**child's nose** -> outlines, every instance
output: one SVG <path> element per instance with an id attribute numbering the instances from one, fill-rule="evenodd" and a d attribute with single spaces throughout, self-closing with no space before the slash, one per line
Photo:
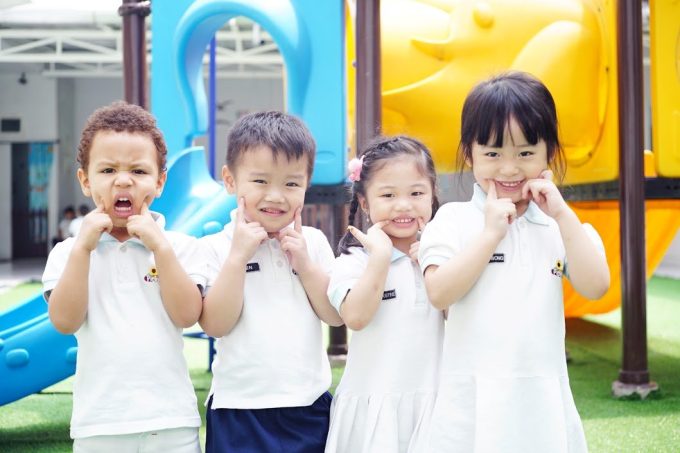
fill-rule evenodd
<path id="1" fill-rule="evenodd" d="M 116 181 L 116 185 L 121 186 L 126 186 L 131 184 L 131 179 L 130 175 L 126 172 L 122 171 L 117 173 L 115 183 Z"/>
<path id="2" fill-rule="evenodd" d="M 501 168 L 501 174 L 505 176 L 512 176 L 518 173 L 518 169 L 517 165 L 513 162 L 511 161 L 507 161 L 502 163 Z"/>
<path id="3" fill-rule="evenodd" d="M 283 196 L 281 190 L 275 187 L 271 186 L 270 187 L 267 191 L 265 197 L 266 201 L 275 202 L 279 202 L 283 200 Z"/>

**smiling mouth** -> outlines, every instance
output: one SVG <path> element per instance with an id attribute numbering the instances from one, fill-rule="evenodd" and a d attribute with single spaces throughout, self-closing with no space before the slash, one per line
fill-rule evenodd
<path id="1" fill-rule="evenodd" d="M 260 211 L 261 212 L 268 215 L 273 216 L 280 216 L 284 214 L 286 212 L 280 209 L 272 208 L 261 208 Z"/>
<path id="2" fill-rule="evenodd" d="M 525 180 L 515 181 L 497 181 L 496 179 L 495 183 L 502 188 L 508 190 L 515 190 L 521 187 L 524 181 Z"/>
<path id="3" fill-rule="evenodd" d="M 415 220 L 415 219 L 410 217 L 408 218 L 396 218 L 392 220 L 392 222 L 401 227 L 408 226 L 412 224 Z"/>

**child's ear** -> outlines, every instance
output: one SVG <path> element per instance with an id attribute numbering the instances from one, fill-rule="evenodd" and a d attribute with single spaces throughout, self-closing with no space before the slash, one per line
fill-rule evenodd
<path id="1" fill-rule="evenodd" d="M 235 177 L 225 164 L 222 168 L 222 178 L 225 186 L 229 194 L 236 194 L 236 186 Z"/>
<path id="2" fill-rule="evenodd" d="M 363 212 L 366 214 L 368 213 L 368 205 L 367 201 L 365 197 L 360 195 L 357 195 L 357 200 L 358 198 L 359 205 Z"/>
<path id="3" fill-rule="evenodd" d="M 472 168 L 472 162 L 471 158 L 467 158 L 467 156 L 464 161 L 466 166 L 470 168 Z"/>
<path id="4" fill-rule="evenodd" d="M 87 197 L 91 197 L 90 182 L 87 173 L 82 168 L 78 168 L 77 173 L 77 177 L 79 181 L 83 195 Z"/>
<path id="5" fill-rule="evenodd" d="M 157 182 L 156 193 L 156 197 L 160 197 L 164 188 L 164 186 L 167 180 L 167 171 L 162 171 L 159 175 L 158 181 Z"/>

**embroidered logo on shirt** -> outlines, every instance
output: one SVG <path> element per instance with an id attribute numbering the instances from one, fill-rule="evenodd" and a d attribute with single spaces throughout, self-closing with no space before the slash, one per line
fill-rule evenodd
<path id="1" fill-rule="evenodd" d="M 253 262 L 255 263 L 247 263 L 246 268 L 246 273 L 260 271 L 260 268 L 259 263 Z"/>
<path id="2" fill-rule="evenodd" d="M 393 290 L 384 291 L 383 294 L 382 299 L 383 301 L 393 299 L 397 298 L 396 297 L 396 289 L 391 289 Z"/>
<path id="3" fill-rule="evenodd" d="M 556 262 L 555 266 L 551 270 L 551 274 L 557 277 L 562 277 L 564 268 L 564 265 L 562 261 L 558 259 Z"/>
<path id="4" fill-rule="evenodd" d="M 149 271 L 144 277 L 144 281 L 149 283 L 153 283 L 158 282 L 158 275 L 157 268 L 153 266 L 152 266 Z"/>
<path id="5" fill-rule="evenodd" d="M 489 263 L 500 263 L 504 262 L 504 253 L 494 253 L 489 261 Z"/>

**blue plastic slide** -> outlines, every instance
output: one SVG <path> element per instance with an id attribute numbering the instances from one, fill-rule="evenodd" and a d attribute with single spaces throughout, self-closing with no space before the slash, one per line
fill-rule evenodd
<path id="1" fill-rule="evenodd" d="M 72 375 L 75 370 L 77 347 L 75 337 L 58 333 L 48 319 L 47 306 L 41 294 L 1 314 L 0 315 L 0 406 L 39 391 Z"/>

